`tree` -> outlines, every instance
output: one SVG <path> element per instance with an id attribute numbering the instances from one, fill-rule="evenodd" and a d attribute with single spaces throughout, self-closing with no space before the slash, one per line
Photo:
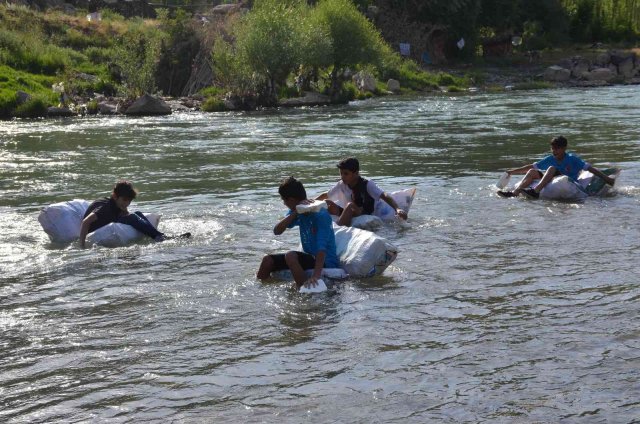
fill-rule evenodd
<path id="1" fill-rule="evenodd" d="M 254 3 L 254 8 L 249 12 L 236 29 L 236 51 L 242 61 L 254 72 L 264 77 L 266 84 L 263 91 L 265 98 L 266 104 L 274 104 L 277 100 L 277 87 L 285 83 L 287 76 L 300 64 L 301 36 L 298 24 L 300 17 L 304 14 L 303 3 L 298 0 L 259 0 Z"/>
<path id="2" fill-rule="evenodd" d="M 333 67 L 331 74 L 331 84 L 330 95 L 335 99 L 339 94 L 341 87 L 340 75 L 342 75 L 345 68 L 366 64 L 377 64 L 381 61 L 383 40 L 375 27 L 361 14 L 350 0 L 321 0 L 311 13 L 313 18 L 320 26 L 325 28 L 330 37 L 331 43 L 331 52 L 330 56 Z"/>

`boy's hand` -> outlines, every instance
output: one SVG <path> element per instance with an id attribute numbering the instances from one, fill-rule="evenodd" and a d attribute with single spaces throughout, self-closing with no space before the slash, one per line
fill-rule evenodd
<path id="1" fill-rule="evenodd" d="M 402 209 L 398 208 L 397 210 L 396 208 L 396 215 L 400 218 L 404 220 L 407 220 L 408 216 L 407 212 Z"/>
<path id="2" fill-rule="evenodd" d="M 306 288 L 310 288 L 315 287 L 317 286 L 317 282 L 319 278 L 314 275 L 315 276 L 311 276 L 308 280 L 304 281 L 306 282 L 302 285 Z"/>
<path id="3" fill-rule="evenodd" d="M 612 186 L 614 185 L 615 181 L 615 179 L 611 177 L 607 177 L 605 180 L 606 183 Z"/>

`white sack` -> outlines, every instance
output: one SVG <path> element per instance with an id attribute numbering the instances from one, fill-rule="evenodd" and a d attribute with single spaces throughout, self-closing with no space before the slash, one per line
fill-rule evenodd
<path id="1" fill-rule="evenodd" d="M 362 215 L 352 218 L 350 227 L 352 227 L 369 231 L 374 231 L 381 227 L 383 223 L 382 219 L 376 216 L 372 215 Z M 332 221 L 337 222 L 339 217 L 331 214 Z"/>
<path id="2" fill-rule="evenodd" d="M 111 223 L 98 229 L 87 236 L 87 242 L 93 244 L 93 243 L 107 247 L 118 247 L 125 246 L 133 242 L 145 237 L 145 235 L 129 225 L 120 223 Z M 161 216 L 154 213 L 144 213 L 145 217 L 149 220 L 154 227 L 157 228 Z"/>
<path id="3" fill-rule="evenodd" d="M 416 188 L 411 188 L 389 193 L 390 197 L 397 203 L 398 207 L 408 213 L 414 199 L 416 191 Z M 395 219 L 395 210 L 383 200 L 381 198 L 375 202 L 373 215 L 380 217 L 383 220 L 391 220 Z"/>
<path id="4" fill-rule="evenodd" d="M 72 201 L 57 203 L 51 205 L 43 208 L 38 217 L 38 221 L 53 243 L 69 243 L 78 238 L 80 233 L 80 227 L 85 212 L 90 204 L 88 201 L 77 199 L 72 200 Z"/>
<path id="5" fill-rule="evenodd" d="M 394 261 L 397 255 L 397 248 L 386 240 L 371 232 L 351 227 L 340 227 L 334 226 L 336 242 L 337 254 L 340 260 L 341 267 L 352 277 L 365 277 L 379 275 Z"/>
<path id="6" fill-rule="evenodd" d="M 53 243 L 69 243 L 79 238 L 81 225 L 84 215 L 90 204 L 87 200 L 75 199 L 71 201 L 56 203 L 42 209 L 37 219 Z M 115 247 L 124 246 L 145 236 L 129 225 L 117 223 L 111 223 L 89 234 L 86 240 L 90 243 L 96 243 L 108 247 Z M 150 213 L 145 215 L 156 229 L 160 219 L 159 214 Z"/>
<path id="7" fill-rule="evenodd" d="M 343 280 L 349 277 L 346 271 L 340 268 L 323 268 L 320 276 L 326 279 L 337 280 Z M 286 270 L 275 271 L 270 275 L 274 278 L 281 280 L 285 280 L 289 281 L 294 279 L 290 270 L 286 269 Z M 313 274 L 313 271 L 314 270 L 310 269 L 304 271 L 309 279 Z"/>
<path id="8" fill-rule="evenodd" d="M 581 186 L 569 179 L 569 176 L 562 176 L 556 177 L 540 191 L 540 197 L 544 199 L 561 200 L 583 200 L 588 197 L 587 193 L 583 190 Z"/>

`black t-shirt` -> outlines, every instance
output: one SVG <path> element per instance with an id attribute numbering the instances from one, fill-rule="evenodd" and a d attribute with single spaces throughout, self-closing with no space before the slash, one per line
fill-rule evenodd
<path id="1" fill-rule="evenodd" d="M 117 207 L 117 206 L 113 198 L 102 198 L 91 203 L 84 215 L 83 219 L 93 212 L 97 215 L 97 220 L 92 223 L 89 229 L 89 233 L 93 232 L 102 227 L 111 223 L 116 222 L 123 212 Z"/>

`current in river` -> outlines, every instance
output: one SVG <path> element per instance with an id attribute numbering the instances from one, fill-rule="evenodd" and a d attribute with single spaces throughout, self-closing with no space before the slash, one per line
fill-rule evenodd
<path id="1" fill-rule="evenodd" d="M 640 280 L 637 268 L 640 245 L 640 97 L 636 86 L 595 89 L 571 89 L 454 96 L 385 97 L 334 107 L 271 110 L 249 113 L 179 113 L 159 118 L 91 117 L 79 119 L 0 122 L 0 421 L 8 423 L 94 422 L 267 422 L 286 423 L 561 422 L 628 423 L 640 421 Z M 328 189 L 339 179 L 336 163 L 347 155 L 359 157 L 362 175 L 375 181 L 386 192 L 413 187 L 418 189 L 407 223 L 389 223 L 376 232 L 398 247 L 399 257 L 381 276 L 336 282 L 327 293 L 309 296 L 291 292 L 286 282 L 259 283 L 254 277 L 262 255 L 298 248 L 297 230 L 275 237 L 271 228 L 287 212 L 276 191 L 281 178 L 292 175 L 304 182 L 310 197 Z M 172 233 L 193 232 L 193 239 L 158 243 L 147 241 L 120 248 L 52 245 L 36 218 L 45 205 L 77 198 L 91 200 L 107 195 L 120 177 L 132 180 L 141 193 L 129 209 L 163 214 L 159 229 Z M 558 134 L 568 137 L 570 149 L 598 168 L 616 166 L 623 170 L 612 194 L 578 203 L 498 198 L 495 185 L 503 170 L 533 162 L 549 153 L 549 140 Z"/>

